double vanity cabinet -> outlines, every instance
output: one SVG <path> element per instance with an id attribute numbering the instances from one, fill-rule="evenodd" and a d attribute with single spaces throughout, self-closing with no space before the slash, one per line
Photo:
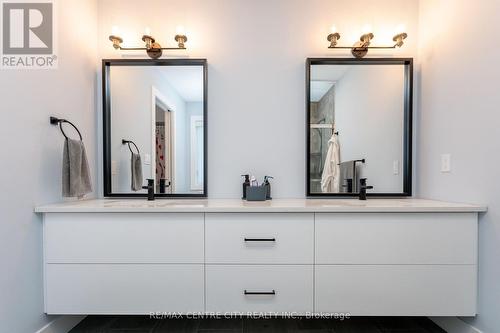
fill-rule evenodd
<path id="1" fill-rule="evenodd" d="M 485 211 L 485 207 L 414 199 L 389 200 L 375 199 L 364 202 L 353 200 L 277 200 L 253 203 L 236 200 L 180 200 L 147 202 L 140 200 L 109 200 L 72 202 L 38 207 L 36 211 L 43 214 L 44 236 L 44 282 L 45 312 L 49 314 L 92 314 L 209 313 L 262 313 L 306 315 L 342 313 L 354 316 L 472 316 L 476 314 L 478 213 Z"/>

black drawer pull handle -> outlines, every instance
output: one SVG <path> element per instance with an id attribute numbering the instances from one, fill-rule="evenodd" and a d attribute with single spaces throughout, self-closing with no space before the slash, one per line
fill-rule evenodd
<path id="1" fill-rule="evenodd" d="M 246 238 L 245 236 L 244 241 L 247 242 L 276 242 L 276 239 L 274 238 Z"/>
<path id="2" fill-rule="evenodd" d="M 276 295 L 276 291 L 275 290 L 269 291 L 252 291 L 244 290 L 244 295 Z"/>

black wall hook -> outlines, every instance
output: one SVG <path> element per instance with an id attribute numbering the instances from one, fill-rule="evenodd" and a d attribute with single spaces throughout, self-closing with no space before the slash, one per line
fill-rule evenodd
<path id="1" fill-rule="evenodd" d="M 55 125 L 59 125 L 59 127 L 63 135 L 67 140 L 68 138 L 68 137 L 64 131 L 62 125 L 63 123 L 67 123 L 73 127 L 75 129 L 79 136 L 81 142 L 83 140 L 80 132 L 76 126 L 71 122 L 65 119 L 63 119 L 51 116 L 50 119 L 50 124 Z"/>
<path id="2" fill-rule="evenodd" d="M 130 140 L 122 139 L 122 144 L 127 144 L 129 149 L 131 153 L 134 153 L 132 149 L 131 148 L 130 144 L 132 144 L 135 148 L 137 150 L 137 154 L 140 154 L 140 151 L 136 144 L 132 141 Z"/>

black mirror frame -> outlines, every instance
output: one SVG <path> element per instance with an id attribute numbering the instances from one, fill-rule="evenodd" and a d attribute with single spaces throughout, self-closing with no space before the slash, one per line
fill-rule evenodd
<path id="1" fill-rule="evenodd" d="M 208 137 L 207 132 L 207 111 L 208 107 L 207 98 L 208 96 L 207 59 L 111 59 L 102 59 L 102 85 L 103 107 L 102 115 L 103 125 L 103 193 L 104 197 L 140 197 L 147 198 L 147 193 L 112 193 L 111 172 L 111 96 L 109 80 L 110 70 L 111 66 L 203 66 L 203 119 L 204 123 L 203 144 L 203 165 L 204 169 L 203 190 L 202 194 L 181 193 L 169 194 L 155 193 L 155 198 L 207 198 L 208 173 L 207 142 Z"/>
<path id="2" fill-rule="evenodd" d="M 359 195 L 358 193 L 311 193 L 310 178 L 310 79 L 311 65 L 367 65 L 371 64 L 388 65 L 404 65 L 405 69 L 404 106 L 403 153 L 403 192 L 399 193 L 366 193 L 370 197 L 407 197 L 412 196 L 412 158 L 413 121 L 413 58 L 365 58 L 361 59 L 347 58 L 307 58 L 306 63 L 306 164 L 306 196 L 309 198 L 330 198 L 355 197 Z"/>

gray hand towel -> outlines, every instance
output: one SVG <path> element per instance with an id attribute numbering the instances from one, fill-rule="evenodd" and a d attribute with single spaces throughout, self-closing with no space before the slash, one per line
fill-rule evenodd
<path id="1" fill-rule="evenodd" d="M 340 192 L 343 193 L 347 193 L 348 188 L 343 186 L 343 185 L 347 185 L 347 179 L 352 179 L 353 181 L 353 192 L 357 191 L 356 190 L 356 174 L 355 169 L 356 163 L 353 161 L 347 161 L 339 164 L 340 166 Z"/>
<path id="2" fill-rule="evenodd" d="M 62 182 L 62 193 L 63 197 L 81 197 L 86 194 L 92 192 L 92 187 L 88 162 L 84 145 L 82 141 L 78 140 L 66 139 L 64 144 L 63 155 Z"/>
<path id="3" fill-rule="evenodd" d="M 131 159 L 131 189 L 134 191 L 138 191 L 142 189 L 143 181 L 141 156 L 139 154 L 133 153 L 132 152 Z"/>

